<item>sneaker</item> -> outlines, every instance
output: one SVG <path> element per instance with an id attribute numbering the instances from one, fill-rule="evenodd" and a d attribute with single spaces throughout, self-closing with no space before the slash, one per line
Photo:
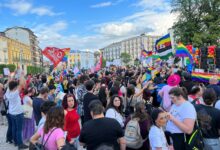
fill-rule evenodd
<path id="1" fill-rule="evenodd" d="M 23 145 L 19 145 L 18 148 L 20 150 L 21 149 L 25 149 L 30 148 L 26 145 L 22 144 Z"/>

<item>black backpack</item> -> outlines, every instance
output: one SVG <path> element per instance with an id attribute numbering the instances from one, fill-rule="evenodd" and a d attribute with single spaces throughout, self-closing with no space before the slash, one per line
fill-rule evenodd
<path id="1" fill-rule="evenodd" d="M 202 135 L 201 128 L 200 128 L 197 120 L 196 120 L 193 132 L 189 135 L 186 135 L 185 133 L 185 140 L 186 150 L 203 150 L 204 148 L 203 136 Z"/>
<path id="2" fill-rule="evenodd" d="M 39 143 L 34 143 L 36 144 L 30 143 L 29 148 L 29 150 L 46 150 L 45 146 L 49 139 L 51 135 L 57 128 L 54 128 L 49 135 L 44 144 L 43 142 L 45 134 L 43 134 L 43 136 L 41 144 Z"/>
<path id="3" fill-rule="evenodd" d="M 128 99 L 127 101 L 125 111 L 125 117 L 128 118 L 126 117 L 130 116 L 130 113 L 131 115 L 134 111 L 132 106 L 131 108 L 131 104 L 133 97 L 133 95 L 128 103 Z"/>

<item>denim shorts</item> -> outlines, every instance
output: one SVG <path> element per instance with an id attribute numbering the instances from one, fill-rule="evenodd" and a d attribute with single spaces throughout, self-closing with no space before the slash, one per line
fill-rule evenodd
<path id="1" fill-rule="evenodd" d="M 209 139 L 205 138 L 203 139 L 205 146 L 204 150 L 220 150 L 220 139 L 219 138 L 217 139 Z"/>

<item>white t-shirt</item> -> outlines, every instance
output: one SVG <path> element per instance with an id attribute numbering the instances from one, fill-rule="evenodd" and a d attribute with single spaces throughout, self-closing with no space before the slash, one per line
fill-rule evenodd
<path id="1" fill-rule="evenodd" d="M 7 100 L 9 103 L 9 114 L 13 115 L 17 115 L 23 113 L 22 105 L 21 103 L 21 99 L 19 93 L 19 91 L 18 90 L 14 91 L 10 91 L 9 88 L 6 92 L 5 97 L 6 95 Z"/>
<path id="2" fill-rule="evenodd" d="M 124 121 L 122 115 L 119 113 L 113 108 L 109 108 L 106 112 L 105 117 L 110 118 L 112 118 L 118 121 L 122 128 L 123 126 L 124 128 Z"/>
<path id="3" fill-rule="evenodd" d="M 168 150 L 168 146 L 165 135 L 163 129 L 158 127 L 154 125 L 150 128 L 149 135 L 149 137 L 150 145 L 152 149 L 152 150 L 156 150 L 156 148 L 162 148 L 162 150 Z"/>
<path id="4" fill-rule="evenodd" d="M 23 104 L 26 105 L 32 101 L 32 99 L 28 96 L 24 96 L 23 100 Z"/>
<path id="5" fill-rule="evenodd" d="M 215 109 L 216 108 L 220 110 L 220 100 L 218 100 L 215 105 Z"/>
<path id="6" fill-rule="evenodd" d="M 187 101 L 178 106 L 174 104 L 173 104 L 171 108 L 170 113 L 171 114 L 178 120 L 182 122 L 185 120 L 183 119 L 191 119 L 196 120 L 197 115 L 196 112 L 195 108 L 194 107 L 190 102 Z M 169 120 L 166 127 L 166 130 L 171 132 L 172 133 L 182 133 L 184 132 L 171 121 Z"/>

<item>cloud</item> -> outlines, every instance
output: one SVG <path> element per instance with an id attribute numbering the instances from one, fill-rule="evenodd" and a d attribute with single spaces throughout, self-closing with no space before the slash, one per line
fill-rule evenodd
<path id="1" fill-rule="evenodd" d="M 99 8 L 111 6 L 113 3 L 109 1 L 108 2 L 104 2 L 96 4 L 91 6 L 91 8 Z"/>
<path id="2" fill-rule="evenodd" d="M 46 16 L 51 16 L 60 15 L 64 13 L 56 13 L 51 10 L 51 8 L 43 6 L 39 7 L 34 7 L 33 4 L 25 0 L 12 0 L 7 3 L 3 4 L 3 7 L 9 8 L 10 9 L 14 11 L 15 11 L 14 15 L 23 15 L 31 13 L 29 14 L 35 14 L 41 16 L 48 15 Z"/>
<path id="3" fill-rule="evenodd" d="M 117 5 L 125 0 L 116 0 L 113 2 L 109 1 L 96 4 L 89 6 L 92 8 L 100 8 L 107 7 L 115 5 Z"/>
<path id="4" fill-rule="evenodd" d="M 174 20 L 175 22 L 176 16 L 170 13 L 170 7 L 168 7 L 168 3 L 164 0 L 155 0 L 156 2 L 152 0 L 142 0 L 137 3 L 132 5 L 133 7 L 137 7 L 140 11 L 132 14 L 132 15 L 121 18 L 112 22 L 104 22 L 100 24 L 93 24 L 89 29 L 95 32 L 95 35 L 84 36 L 75 34 L 65 35 L 63 34 L 65 30 L 67 30 L 69 26 L 67 22 L 63 21 L 58 21 L 50 25 L 46 24 L 42 24 L 38 25 L 34 28 L 34 32 L 37 33 L 40 43 L 41 49 L 47 46 L 68 47 L 75 49 L 79 49 L 83 50 L 85 49 L 96 50 L 104 47 L 114 42 L 118 42 L 119 41 L 130 37 L 139 35 L 145 32 L 150 35 L 161 35 L 166 34 L 168 29 L 172 27 Z M 160 1 L 160 4 L 155 3 Z M 160 8 L 163 7 L 167 6 L 167 8 Z"/>
<path id="5" fill-rule="evenodd" d="M 119 21 L 102 23 L 94 26 L 95 29 L 98 33 L 114 37 L 120 36 L 121 37 L 125 37 L 139 35 L 144 32 L 145 32 L 151 35 L 161 35 L 167 33 L 167 31 L 173 24 L 177 16 L 178 15 L 172 14 L 170 12 L 171 8 L 166 0 L 142 0 L 137 3 L 131 5 L 140 8 L 142 8 L 142 11 L 137 12 L 129 16 L 120 19 Z"/>

